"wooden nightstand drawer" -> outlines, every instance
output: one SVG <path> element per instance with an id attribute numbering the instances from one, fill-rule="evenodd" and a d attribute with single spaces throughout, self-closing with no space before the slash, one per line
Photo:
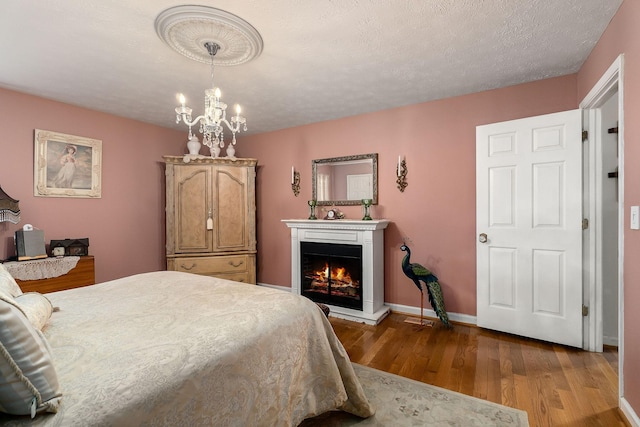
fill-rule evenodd
<path id="1" fill-rule="evenodd" d="M 235 255 L 208 257 L 179 257 L 167 259 L 167 269 L 172 270 L 204 275 L 214 276 L 226 279 L 255 284 L 255 254 L 242 254 L 240 255 Z"/>
<path id="2" fill-rule="evenodd" d="M 81 256 L 76 266 L 66 274 L 56 277 L 37 280 L 28 280 L 24 281 L 17 279 L 15 280 L 21 288 L 23 292 L 33 292 L 46 293 L 86 286 L 95 284 L 95 263 L 94 256 Z M 21 261 L 26 263 L 27 261 Z"/>

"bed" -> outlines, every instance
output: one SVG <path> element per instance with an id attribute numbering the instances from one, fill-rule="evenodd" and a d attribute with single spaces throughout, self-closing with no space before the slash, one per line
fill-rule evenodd
<path id="1" fill-rule="evenodd" d="M 331 325 L 318 306 L 306 298 L 278 290 L 187 273 L 165 271 L 140 274 L 87 287 L 51 293 L 46 295 L 56 309 L 42 329 L 50 348 L 61 395 L 52 400 L 54 414 L 41 409 L 35 417 L 0 414 L 0 423 L 9 426 L 124 426 L 179 425 L 202 426 L 296 426 L 305 418 L 338 409 L 363 417 L 371 416 L 374 411 L 363 392 L 346 352 L 334 333 Z"/>

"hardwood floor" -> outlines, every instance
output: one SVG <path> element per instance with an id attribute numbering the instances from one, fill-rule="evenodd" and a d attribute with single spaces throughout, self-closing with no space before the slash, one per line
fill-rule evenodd
<path id="1" fill-rule="evenodd" d="M 594 353 L 482 329 L 457 323 L 451 331 L 438 322 L 432 328 L 406 323 L 405 319 L 416 318 L 393 312 L 376 327 L 330 317 L 330 321 L 353 362 L 523 410 L 528 413 L 530 426 L 629 426 L 618 407 L 618 366 L 617 349 L 607 348 L 604 353 Z"/>

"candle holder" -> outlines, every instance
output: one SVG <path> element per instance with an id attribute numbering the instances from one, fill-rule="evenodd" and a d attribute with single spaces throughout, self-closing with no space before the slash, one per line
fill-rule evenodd
<path id="1" fill-rule="evenodd" d="M 372 199 L 364 199 L 362 200 L 363 210 L 363 216 L 362 220 L 372 220 L 372 218 L 370 215 L 370 208 L 372 203 Z"/>
<path id="2" fill-rule="evenodd" d="M 397 180 L 396 178 L 397 188 L 401 191 L 399 192 L 404 192 L 405 189 L 408 185 L 406 178 L 408 172 L 405 159 L 404 161 L 403 159 L 399 164 L 397 168 Z"/>
<path id="3" fill-rule="evenodd" d="M 300 191 L 300 172 L 296 171 L 294 171 L 293 176 L 293 181 L 291 185 L 292 189 L 293 192 L 296 197 L 299 195 Z"/>
<path id="4" fill-rule="evenodd" d="M 316 207 L 317 203 L 316 200 L 310 200 L 308 201 L 309 209 L 309 220 L 317 220 L 316 213 Z"/>

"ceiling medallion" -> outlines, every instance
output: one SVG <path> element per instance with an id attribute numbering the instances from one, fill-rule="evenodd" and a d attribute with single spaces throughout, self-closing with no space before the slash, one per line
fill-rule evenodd
<path id="1" fill-rule="evenodd" d="M 243 64 L 259 56 L 263 48 L 263 42 L 262 38 L 256 29 L 246 21 L 237 16 L 225 11 L 210 7 L 194 5 L 184 5 L 170 8 L 160 13 L 155 21 L 155 29 L 159 37 L 173 49 L 184 56 L 196 61 L 209 64 L 211 60 L 211 56 L 204 44 L 217 44 L 220 48 L 214 59 L 215 65 L 228 66 Z"/>

